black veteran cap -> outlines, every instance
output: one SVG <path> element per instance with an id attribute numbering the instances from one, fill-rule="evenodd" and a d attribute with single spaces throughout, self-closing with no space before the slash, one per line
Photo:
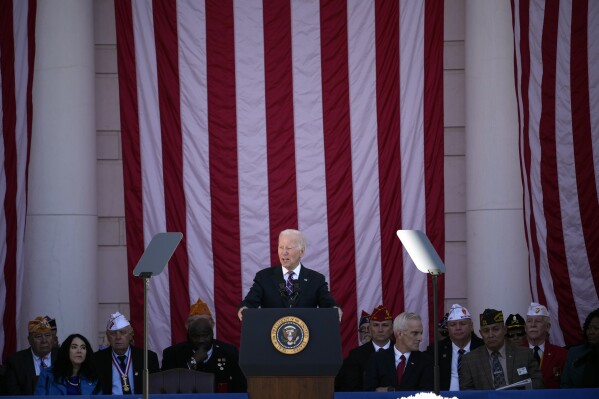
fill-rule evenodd
<path id="1" fill-rule="evenodd" d="M 520 329 L 525 327 L 525 321 L 521 315 L 517 314 L 510 314 L 507 319 L 505 323 L 508 330 L 516 329 Z"/>
<path id="2" fill-rule="evenodd" d="M 504 321 L 503 315 L 502 311 L 493 309 L 485 309 L 483 313 L 480 316 L 480 325 L 481 327 L 493 324 L 499 323 L 503 323 Z"/>

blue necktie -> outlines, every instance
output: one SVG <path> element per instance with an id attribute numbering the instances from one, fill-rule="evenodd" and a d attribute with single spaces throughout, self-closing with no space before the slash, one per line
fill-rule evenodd
<path id="1" fill-rule="evenodd" d="M 117 356 L 118 362 L 119 360 L 119 365 L 123 373 L 126 373 L 126 356 L 124 355 L 119 355 L 121 356 Z"/>

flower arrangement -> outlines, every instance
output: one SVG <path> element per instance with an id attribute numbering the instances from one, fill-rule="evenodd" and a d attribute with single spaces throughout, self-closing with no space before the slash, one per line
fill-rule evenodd
<path id="1" fill-rule="evenodd" d="M 432 392 L 424 392 L 420 393 L 417 393 L 417 394 L 406 397 L 396 398 L 399 399 L 457 399 L 459 398 L 455 397 L 448 398 L 437 395 Z"/>

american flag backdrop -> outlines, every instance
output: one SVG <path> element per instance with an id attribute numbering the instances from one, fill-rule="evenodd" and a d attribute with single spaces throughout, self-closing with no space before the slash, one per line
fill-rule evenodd
<path id="1" fill-rule="evenodd" d="M 164 275 L 152 279 L 150 290 L 150 346 L 156 351 L 185 338 L 183 326 L 190 304 L 201 296 L 216 314 L 218 338 L 237 344 L 240 330 L 235 308 L 248 289 L 257 269 L 276 263 L 276 237 L 281 229 L 295 227 L 305 231 L 309 246 L 303 263 L 325 274 L 345 313 L 342 329 L 345 348 L 356 345 L 358 312 L 384 302 L 395 314 L 406 309 L 420 313 L 431 328 L 430 282 L 413 267 L 394 234 L 397 228 L 424 229 L 440 254 L 444 253 L 443 197 L 442 68 L 443 3 L 439 1 L 256 1 L 119 1 L 115 2 L 118 49 L 129 269 L 133 269 L 154 233 L 181 230 L 185 237 Z M 599 276 L 599 132 L 599 4 L 595 1 L 512 1 L 516 88 L 519 115 L 525 225 L 530 253 L 531 289 L 534 299 L 548 306 L 553 318 L 552 341 L 571 345 L 580 339 L 580 326 L 588 312 L 598 306 Z M 33 69 L 36 1 L 0 0 L 0 197 L 3 205 L 0 211 L 0 349 L 4 358 L 15 350 L 18 320 L 23 294 L 27 166 L 31 137 Z M 131 316 L 138 334 L 142 334 L 142 284 L 137 278 L 130 277 Z"/>
<path id="2" fill-rule="evenodd" d="M 0 318 L 2 325 L 0 332 L 0 351 L 3 359 L 16 350 L 17 338 L 16 326 L 18 322 L 22 282 L 24 275 L 24 244 L 28 158 L 31 138 L 33 69 L 35 49 L 35 22 L 36 0 L 24 1 L 0 0 L 0 130 L 2 137 L 0 141 L 0 199 L 2 203 L 0 214 Z"/>
<path id="3" fill-rule="evenodd" d="M 529 250 L 530 281 L 533 298 L 548 307 L 552 320 L 551 340 L 555 343 L 573 345 L 581 340 L 580 327 L 588 314 L 599 306 L 599 95 L 599 2 L 595 1 L 522 1 L 512 0 L 515 52 L 515 75 L 520 127 L 520 154 L 524 195 L 524 220 Z"/>
<path id="4" fill-rule="evenodd" d="M 396 315 L 405 310 L 420 313 L 427 328 L 432 318 L 431 279 L 414 267 L 395 234 L 396 229 L 424 229 L 440 254 L 444 254 L 442 58 L 443 32 L 443 1 L 291 0 L 246 0 L 116 1 L 116 17 L 129 269 L 133 269 L 153 235 L 163 231 L 183 231 L 184 238 L 164 273 L 151 280 L 149 300 L 149 347 L 157 350 L 186 339 L 184 324 L 191 303 L 202 297 L 215 313 L 217 337 L 238 344 L 241 326 L 235 312 L 258 270 L 277 263 L 277 236 L 282 229 L 297 228 L 305 233 L 309 245 L 302 263 L 326 275 L 333 295 L 343 309 L 342 340 L 346 351 L 357 345 L 357 325 L 360 312 L 384 303 Z M 143 328 L 142 281 L 132 277 L 129 283 L 132 322 L 138 334 Z M 442 311 L 444 294 L 442 283 L 438 301 Z"/>

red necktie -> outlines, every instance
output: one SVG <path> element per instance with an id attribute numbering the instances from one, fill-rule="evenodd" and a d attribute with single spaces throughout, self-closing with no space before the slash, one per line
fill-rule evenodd
<path id="1" fill-rule="evenodd" d="M 400 358 L 400 362 L 399 362 L 396 370 L 397 374 L 398 385 L 400 385 L 402 381 L 405 369 L 405 367 L 406 359 L 404 355 L 401 355 Z"/>

